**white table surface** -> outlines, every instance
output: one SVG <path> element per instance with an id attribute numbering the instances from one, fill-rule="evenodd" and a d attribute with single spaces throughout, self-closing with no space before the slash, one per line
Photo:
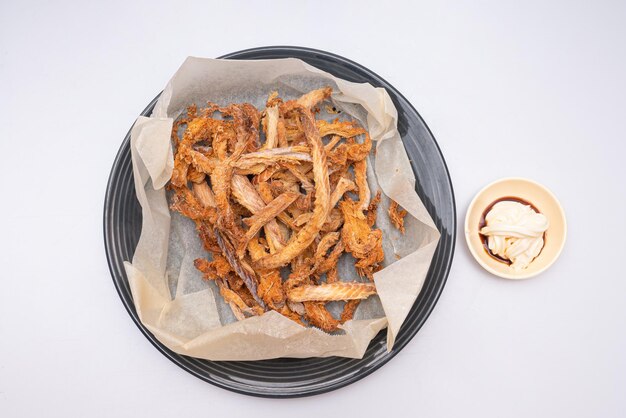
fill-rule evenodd
<path id="1" fill-rule="evenodd" d="M 617 1 L 588 2 L 587 6 L 566 1 L 480 2 L 473 4 L 362 2 L 332 6 L 333 12 L 321 12 L 321 2 L 275 2 L 261 7 L 237 2 L 59 2 L 0 2 L 0 140 L 2 145 L 0 231 L 0 417 L 134 416 L 325 417 L 338 416 L 507 417 L 613 417 L 626 416 L 626 275 L 624 271 L 626 219 L 626 126 L 626 3 Z M 365 65 L 393 84 L 414 104 L 432 130 L 447 160 L 456 193 L 459 226 L 472 196 L 489 181 L 508 176 L 527 176 L 550 187 L 565 207 L 569 225 L 569 238 L 559 262 L 538 278 L 520 282 L 502 280 L 483 272 L 469 255 L 459 227 L 456 252 L 449 280 L 436 308 L 421 331 L 396 358 L 366 379 L 337 391 L 313 398 L 286 400 L 257 399 L 218 389 L 186 373 L 161 355 L 138 330 L 123 307 L 112 284 L 105 257 L 102 233 L 102 212 L 105 187 L 114 156 L 133 121 L 188 55 L 212 57 L 245 48 L 277 44 L 302 45 L 335 52 Z"/>

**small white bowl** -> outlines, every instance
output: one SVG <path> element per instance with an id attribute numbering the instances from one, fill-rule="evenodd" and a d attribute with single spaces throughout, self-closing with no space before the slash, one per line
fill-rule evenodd
<path id="1" fill-rule="evenodd" d="M 508 279 L 524 279 L 534 277 L 549 268 L 556 260 L 560 254 L 566 241 L 567 227 L 564 211 L 557 199 L 547 188 L 533 181 L 522 178 L 506 178 L 495 181 L 484 188 L 475 196 L 468 209 L 465 221 L 465 232 L 467 244 L 471 253 L 478 263 L 487 271 L 497 276 Z M 479 225 L 484 212 L 493 202 L 506 197 L 516 197 L 530 203 L 548 218 L 549 226 L 545 233 L 545 242 L 542 250 L 526 269 L 515 271 L 509 265 L 497 260 L 488 253 L 479 234 Z"/>

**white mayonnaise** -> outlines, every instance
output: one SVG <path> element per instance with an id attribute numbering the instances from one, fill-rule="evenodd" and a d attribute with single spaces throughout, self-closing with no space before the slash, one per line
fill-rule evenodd
<path id="1" fill-rule="evenodd" d="M 525 269 L 540 252 L 544 245 L 543 235 L 549 225 L 548 219 L 543 214 L 535 212 L 531 206 L 513 201 L 502 201 L 495 204 L 487 214 L 485 218 L 486 226 L 481 229 L 480 233 L 488 237 L 488 247 L 493 254 L 511 261 L 511 268 L 518 270 Z"/>

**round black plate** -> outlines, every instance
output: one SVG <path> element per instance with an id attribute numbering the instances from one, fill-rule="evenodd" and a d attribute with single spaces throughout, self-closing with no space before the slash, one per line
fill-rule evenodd
<path id="1" fill-rule="evenodd" d="M 107 258 L 114 283 L 124 305 L 135 323 L 152 344 L 168 358 L 186 371 L 214 385 L 243 394 L 276 398 L 305 396 L 323 393 L 348 385 L 372 373 L 391 359 L 407 344 L 423 325 L 436 303 L 444 287 L 453 257 L 456 231 L 456 211 L 451 181 L 444 159 L 432 134 L 416 110 L 396 89 L 376 74 L 354 62 L 330 53 L 301 47 L 263 47 L 232 53 L 219 58 L 238 59 L 270 59 L 294 57 L 346 80 L 357 82 L 368 82 L 377 87 L 384 87 L 390 95 L 398 111 L 398 126 L 417 179 L 417 191 L 442 235 L 423 288 L 400 331 L 392 351 L 386 353 L 386 330 L 381 331 L 372 341 L 361 360 L 335 357 L 325 358 L 291 359 L 287 358 L 259 361 L 233 362 L 224 361 L 214 362 L 183 356 L 173 352 L 161 344 L 142 324 L 138 318 L 123 266 L 123 261 L 132 259 L 141 231 L 141 209 L 136 199 L 129 147 L 130 131 L 126 136 L 114 162 L 107 188 L 104 209 L 104 235 Z M 149 117 L 157 100 L 158 95 L 141 114 Z"/>

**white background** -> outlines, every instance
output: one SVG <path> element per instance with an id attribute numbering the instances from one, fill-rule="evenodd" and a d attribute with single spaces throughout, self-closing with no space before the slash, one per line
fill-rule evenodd
<path id="1" fill-rule="evenodd" d="M 626 275 L 624 271 L 626 199 L 626 134 L 626 3 L 620 2 L 523 1 L 515 5 L 497 1 L 394 4 L 389 1 L 324 4 L 320 1 L 259 3 L 183 1 L 42 2 L 0 1 L 0 261 L 0 417 L 27 416 L 169 416 L 328 417 L 335 416 L 504 417 L 626 417 Z M 400 90 L 416 107 L 436 136 L 449 166 L 456 194 L 459 226 L 472 196 L 485 184 L 504 176 L 526 176 L 551 187 L 565 208 L 569 224 L 568 242 L 559 261 L 545 274 L 524 282 L 503 281 L 482 271 L 471 258 L 459 230 L 456 253 L 448 283 L 435 310 L 421 331 L 397 357 L 365 380 L 329 394 L 306 399 L 263 400 L 230 393 L 192 377 L 162 356 L 140 333 L 124 309 L 110 279 L 103 248 L 102 213 L 105 186 L 117 148 L 136 117 L 188 55 L 212 57 L 240 49 L 275 44 L 301 45 L 331 51 L 366 65 Z"/>

